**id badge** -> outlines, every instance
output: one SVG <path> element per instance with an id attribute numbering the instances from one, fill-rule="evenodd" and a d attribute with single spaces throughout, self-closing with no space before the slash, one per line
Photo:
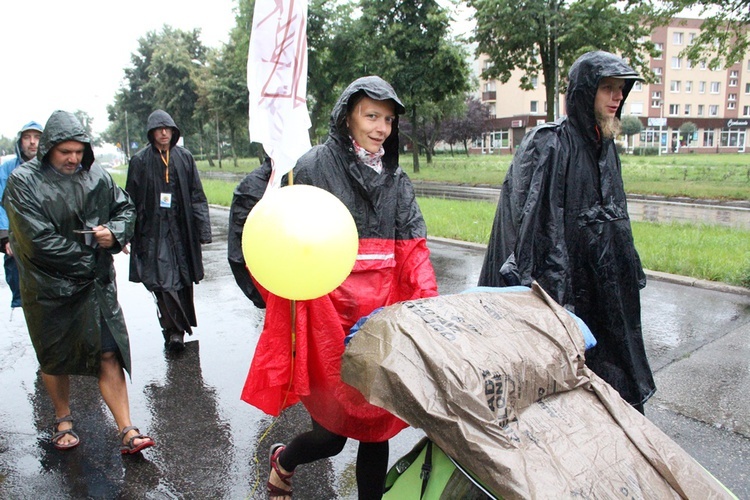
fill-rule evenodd
<path id="1" fill-rule="evenodd" d="M 172 194 L 170 193 L 161 193 L 160 196 L 160 207 L 163 208 L 171 208 L 172 198 Z"/>

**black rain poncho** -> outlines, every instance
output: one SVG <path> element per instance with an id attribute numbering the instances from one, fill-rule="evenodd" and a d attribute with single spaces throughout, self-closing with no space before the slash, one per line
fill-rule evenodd
<path id="1" fill-rule="evenodd" d="M 72 374 L 98 376 L 101 356 L 101 324 L 105 323 L 116 341 L 122 366 L 130 373 L 130 354 L 128 336 L 122 312 L 118 303 L 112 254 L 119 252 L 132 235 L 136 212 L 128 195 L 116 185 L 109 174 L 96 164 L 88 136 L 72 114 L 57 110 L 48 120 L 41 138 L 37 157 L 15 169 L 9 178 L 4 199 L 10 222 L 10 242 L 19 267 L 23 308 L 30 336 L 43 372 L 52 375 Z M 54 146 L 69 139 L 86 145 L 81 170 L 71 175 L 60 174 L 47 162 L 47 155 Z M 114 248 L 105 249 L 86 241 L 90 235 L 77 234 L 72 231 L 101 225 L 109 228 L 116 240 Z"/>
<path id="2" fill-rule="evenodd" d="M 594 102 L 600 79 L 606 77 L 624 77 L 626 82 L 617 118 L 637 75 L 622 59 L 605 52 L 593 52 L 580 57 L 570 70 L 566 104 L 568 116 L 535 128 L 526 135 L 515 154 L 504 183 L 479 283 L 483 286 L 529 285 L 535 280 L 558 302 L 583 319 L 593 332 L 598 342 L 597 346 L 586 353 L 586 365 L 620 392 L 623 398 L 635 405 L 645 402 L 656 389 L 646 355 L 642 337 L 639 290 L 645 286 L 646 280 L 633 240 L 621 174 L 621 165 L 613 139 L 601 139 L 594 116 Z"/>
<path id="3" fill-rule="evenodd" d="M 204 278 L 201 244 L 212 242 L 211 227 L 207 201 L 193 156 L 188 150 L 176 144 L 181 134 L 170 115 L 164 111 L 158 110 L 149 115 L 147 126 L 150 144 L 131 158 L 127 174 L 126 189 L 135 203 L 137 214 L 135 234 L 131 243 L 130 281 L 143 283 L 150 292 L 175 291 L 200 281 Z M 173 129 L 169 161 L 170 182 L 166 181 L 165 166 L 157 149 L 152 144 L 152 130 L 161 127 L 169 127 Z M 164 192 L 172 193 L 172 208 L 161 208 L 160 195 Z"/>

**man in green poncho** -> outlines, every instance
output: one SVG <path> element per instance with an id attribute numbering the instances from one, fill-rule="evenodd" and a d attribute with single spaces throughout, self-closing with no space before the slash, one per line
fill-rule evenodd
<path id="1" fill-rule="evenodd" d="M 128 333 L 117 298 L 113 254 L 118 253 L 132 236 L 136 212 L 127 194 L 115 184 L 110 175 L 96 164 L 89 137 L 76 117 L 66 111 L 55 111 L 48 120 L 41 138 L 36 158 L 16 168 L 9 177 L 3 200 L 9 218 L 10 244 L 18 264 L 24 312 L 29 332 L 40 366 L 45 387 L 52 400 L 56 416 L 51 443 L 60 451 L 76 447 L 81 442 L 74 430 L 70 406 L 70 375 L 97 376 L 102 396 L 112 413 L 120 432 L 120 449 L 123 454 L 133 454 L 154 445 L 154 441 L 131 424 L 128 396 L 124 370 L 131 371 Z"/>

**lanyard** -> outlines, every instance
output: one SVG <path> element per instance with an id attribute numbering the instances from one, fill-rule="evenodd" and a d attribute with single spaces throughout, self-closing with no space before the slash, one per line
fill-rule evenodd
<path id="1" fill-rule="evenodd" d="M 165 165 L 165 178 L 167 185 L 169 182 L 169 163 L 170 151 L 168 150 L 164 153 L 160 151 L 160 156 L 162 160 Z"/>

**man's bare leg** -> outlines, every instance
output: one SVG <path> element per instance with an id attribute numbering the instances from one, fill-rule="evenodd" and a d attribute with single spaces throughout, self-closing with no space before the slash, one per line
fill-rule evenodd
<path id="1" fill-rule="evenodd" d="M 113 352 L 105 352 L 102 356 L 100 373 L 99 378 L 99 387 L 103 398 L 112 413 L 120 432 L 126 427 L 132 425 L 130 418 L 129 402 L 126 382 L 123 369 L 117 358 Z M 123 437 L 123 444 L 126 444 L 131 437 L 138 434 L 135 430 L 131 430 Z M 147 440 L 141 439 L 135 439 L 132 445 L 137 446 Z"/>
<path id="2" fill-rule="evenodd" d="M 53 375 L 42 373 L 42 379 L 46 389 L 53 403 L 56 419 L 58 419 L 71 414 L 70 405 L 70 380 L 68 375 Z M 71 434 L 65 434 L 56 441 L 61 446 L 66 446 L 74 443 L 78 440 Z M 64 421 L 57 425 L 57 431 L 63 431 L 73 429 L 73 423 L 69 421 Z"/>

